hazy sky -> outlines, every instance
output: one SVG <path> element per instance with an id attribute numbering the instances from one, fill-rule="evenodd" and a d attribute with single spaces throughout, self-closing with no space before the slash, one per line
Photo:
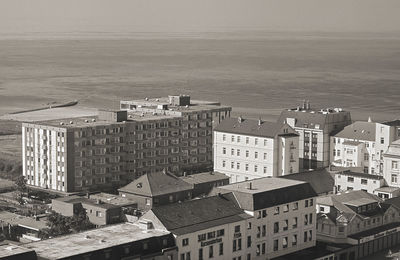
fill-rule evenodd
<path id="1" fill-rule="evenodd" d="M 37 32 L 58 32 L 56 33 L 83 31 L 100 32 L 121 32 L 172 31 L 176 32 L 185 31 L 215 31 L 229 29 L 262 29 L 282 31 L 288 30 L 323 31 L 400 31 L 400 0 L 0 0 L 0 34 L 28 33 Z"/>

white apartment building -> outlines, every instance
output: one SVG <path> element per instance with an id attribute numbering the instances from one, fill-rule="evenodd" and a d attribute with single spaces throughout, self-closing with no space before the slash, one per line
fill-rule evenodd
<path id="1" fill-rule="evenodd" d="M 230 177 L 231 183 L 249 180 L 256 178 L 271 176 L 281 176 L 287 174 L 299 172 L 298 147 L 298 135 L 289 125 L 255 120 L 240 118 L 228 118 L 221 122 L 214 130 L 214 170 L 225 174 Z"/>
<path id="2" fill-rule="evenodd" d="M 146 222 L 157 230 L 161 230 L 170 232 L 174 235 L 178 251 L 179 260 L 206 260 L 210 259 L 233 260 L 250 260 L 255 259 L 255 250 L 252 243 L 246 240 L 249 235 L 255 230 L 252 227 L 252 217 L 244 212 L 238 205 L 232 194 L 224 194 L 201 199 L 166 205 L 153 208 L 142 216 L 139 221 Z"/>
<path id="3" fill-rule="evenodd" d="M 233 193 L 240 206 L 245 212 L 253 217 L 250 228 L 252 231 L 248 235 L 245 243 L 255 248 L 255 253 L 251 259 L 271 259 L 315 246 L 316 242 L 316 212 L 315 203 L 317 195 L 309 183 L 281 178 L 267 177 L 218 187 L 214 189 L 213 194 Z"/>
<path id="4" fill-rule="evenodd" d="M 369 122 L 357 121 L 347 126 L 335 135 L 331 137 L 331 152 L 330 154 L 331 162 L 334 166 L 351 167 L 358 167 L 363 169 L 364 173 L 375 174 L 379 174 L 379 164 L 376 159 L 376 127 L 377 123 L 368 121 Z"/>
<path id="5" fill-rule="evenodd" d="M 375 146 L 376 154 L 375 159 L 378 161 L 376 162 L 379 166 L 379 173 L 382 175 L 384 172 L 384 155 L 392 143 L 400 138 L 400 120 L 392 120 L 394 121 L 390 121 L 376 124 L 376 148 Z"/>
<path id="6" fill-rule="evenodd" d="M 340 108 L 329 108 L 317 110 L 311 109 L 309 102 L 304 102 L 302 107 L 299 107 L 292 109 L 283 110 L 277 122 L 289 124 L 292 128 L 296 130 L 299 135 L 299 150 L 300 170 L 316 169 L 329 166 L 330 162 L 330 136 L 335 133 L 341 130 L 347 125 L 351 124 L 351 119 L 350 112 L 344 111 Z"/>
<path id="7" fill-rule="evenodd" d="M 392 142 L 387 151 L 383 155 L 383 176 L 387 182 L 390 186 L 399 188 L 400 186 L 400 140 L 395 140 L 397 141 Z"/>

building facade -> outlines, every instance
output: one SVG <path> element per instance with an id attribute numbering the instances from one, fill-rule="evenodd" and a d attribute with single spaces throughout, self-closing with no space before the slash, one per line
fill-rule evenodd
<path id="1" fill-rule="evenodd" d="M 239 117 L 238 119 L 230 118 L 224 120 L 214 129 L 214 170 L 225 174 L 230 177 L 230 182 L 238 182 L 262 177 L 273 176 L 281 176 L 286 174 L 295 173 L 299 171 L 298 146 L 298 135 L 289 125 L 267 122 L 256 120 L 246 119 Z"/>
<path id="2" fill-rule="evenodd" d="M 395 140 L 397 141 L 392 142 L 387 151 L 383 154 L 382 159 L 383 157 L 383 176 L 388 184 L 393 187 L 400 188 L 400 140 Z"/>
<path id="3" fill-rule="evenodd" d="M 355 190 L 361 190 L 369 193 L 374 194 L 376 189 L 386 186 L 385 180 L 382 176 L 363 173 L 353 172 L 349 170 L 338 172 L 335 175 L 335 188 L 336 192 L 339 192 Z"/>
<path id="4" fill-rule="evenodd" d="M 376 153 L 375 158 L 377 162 L 376 162 L 379 166 L 379 174 L 383 175 L 384 171 L 384 155 L 392 143 L 400 138 L 400 120 L 392 120 L 394 121 L 389 121 L 381 123 L 376 123 L 376 149 L 375 147 Z"/>
<path id="5" fill-rule="evenodd" d="M 316 242 L 316 216 L 315 201 L 317 195 L 309 183 L 281 178 L 261 178 L 214 188 L 214 194 L 232 193 L 240 206 L 245 212 L 253 217 L 251 225 L 252 232 L 249 234 L 247 239 L 255 250 L 255 254 L 251 255 L 251 259 L 271 259 L 315 246 Z"/>
<path id="6" fill-rule="evenodd" d="M 292 109 L 283 110 L 277 122 L 286 123 L 296 130 L 299 135 L 299 148 L 300 170 L 314 169 L 328 166 L 330 162 L 330 137 L 351 123 L 351 119 L 350 112 L 344 111 L 340 108 L 315 110 L 311 108 L 310 104 L 308 102 L 304 102 L 302 107 L 299 107 Z"/>

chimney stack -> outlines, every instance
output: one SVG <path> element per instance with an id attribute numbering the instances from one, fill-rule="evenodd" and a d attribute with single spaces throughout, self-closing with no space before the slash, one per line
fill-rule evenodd
<path id="1" fill-rule="evenodd" d="M 368 122 L 371 123 L 372 121 L 371 117 L 369 115 L 368 120 Z"/>
<path id="2" fill-rule="evenodd" d="M 259 127 L 262 123 L 261 117 L 259 117 L 258 123 Z"/>
<path id="3" fill-rule="evenodd" d="M 303 100 L 303 102 L 302 109 L 305 110 L 306 108 L 306 100 Z"/>
<path id="4" fill-rule="evenodd" d="M 247 188 L 248 190 L 252 190 L 252 182 L 248 182 L 247 184 Z"/>
<path id="5" fill-rule="evenodd" d="M 242 116 L 240 116 L 239 115 L 238 120 L 239 123 L 243 122 L 243 120 Z"/>

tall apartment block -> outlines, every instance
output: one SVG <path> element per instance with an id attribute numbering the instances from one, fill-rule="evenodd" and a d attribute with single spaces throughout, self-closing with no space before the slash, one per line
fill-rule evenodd
<path id="1" fill-rule="evenodd" d="M 281 124 L 273 122 L 267 122 L 260 120 L 255 120 L 240 118 L 228 118 L 221 122 L 214 130 L 214 170 L 225 174 L 230 177 L 232 183 L 264 177 L 279 176 L 298 172 L 299 168 L 298 149 L 299 137 L 295 130 L 287 124 Z"/>
<path id="2" fill-rule="evenodd" d="M 126 111 L 132 111 L 144 113 L 151 113 L 169 116 L 181 117 L 182 122 L 179 131 L 180 140 L 179 141 L 181 153 L 179 158 L 181 171 L 202 170 L 212 167 L 212 129 L 224 119 L 230 117 L 232 108 L 227 106 L 223 106 L 218 102 L 191 100 L 190 96 L 186 95 L 171 96 L 158 98 L 146 98 L 142 100 L 120 101 L 120 109 Z"/>
<path id="3" fill-rule="evenodd" d="M 299 148 L 300 170 L 311 169 L 315 169 L 328 166 L 330 162 L 330 137 L 338 132 L 351 123 L 351 117 L 350 112 L 344 111 L 340 108 L 331 109 L 331 108 L 316 110 L 311 109 L 309 102 L 304 102 L 302 107 L 298 107 L 293 109 L 289 109 L 282 111 L 279 120 L 280 123 L 286 123 L 296 130 L 299 135 Z"/>

